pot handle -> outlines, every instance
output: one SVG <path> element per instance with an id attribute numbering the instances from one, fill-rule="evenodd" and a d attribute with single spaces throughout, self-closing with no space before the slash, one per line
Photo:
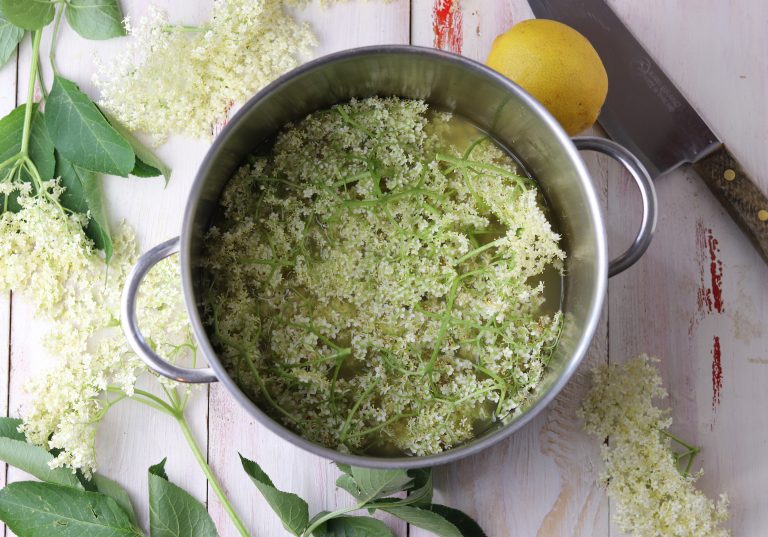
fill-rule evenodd
<path id="1" fill-rule="evenodd" d="M 208 383 L 217 381 L 217 377 L 211 368 L 188 368 L 176 366 L 157 355 L 144 338 L 138 326 L 136 311 L 136 298 L 142 280 L 152 267 L 165 258 L 178 252 L 180 247 L 179 236 L 158 245 L 142 255 L 129 274 L 124 287 L 121 302 L 121 308 L 122 328 L 131 347 L 150 369 L 159 374 L 177 381 L 187 383 Z"/>
<path id="2" fill-rule="evenodd" d="M 644 166 L 630 151 L 621 145 L 611 140 L 603 138 L 590 136 L 573 137 L 573 142 L 578 150 L 588 150 L 602 153 L 621 163 L 630 173 L 635 181 L 640 191 L 642 198 L 643 209 L 641 225 L 631 246 L 622 254 L 609 262 L 608 277 L 619 274 L 634 264 L 645 252 L 650 244 L 655 230 L 657 219 L 657 199 L 655 189 L 651 178 Z"/>

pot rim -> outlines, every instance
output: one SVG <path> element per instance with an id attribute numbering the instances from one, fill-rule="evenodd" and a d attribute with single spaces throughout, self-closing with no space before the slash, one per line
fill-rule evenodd
<path id="1" fill-rule="evenodd" d="M 196 340 L 211 368 L 232 397 L 262 425 L 285 440 L 315 455 L 341 463 L 363 467 L 387 469 L 404 469 L 428 467 L 449 463 L 478 453 L 506 438 L 527 424 L 557 396 L 573 375 L 586 354 L 598 324 L 606 292 L 608 272 L 606 233 L 602 210 L 588 171 L 576 147 L 557 121 L 543 106 L 519 86 L 499 73 L 476 61 L 441 50 L 410 45 L 375 45 L 350 49 L 330 54 L 304 64 L 280 77 L 259 91 L 243 105 L 213 142 L 199 168 L 189 193 L 183 217 L 180 247 L 182 284 L 186 307 Z M 224 368 L 210 342 L 194 300 L 193 276 L 190 255 L 193 218 L 198 206 L 200 195 L 213 161 L 232 136 L 234 128 L 259 101 L 279 90 L 286 83 L 322 65 L 360 56 L 380 54 L 420 55 L 460 64 L 491 79 L 519 97 L 553 132 L 565 150 L 582 181 L 589 210 L 595 218 L 596 240 L 596 284 L 592 299 L 593 306 L 585 323 L 585 327 L 563 371 L 542 397 L 514 421 L 483 437 L 436 454 L 419 456 L 382 457 L 346 454 L 313 442 L 290 430 L 269 416 L 240 389 Z"/>

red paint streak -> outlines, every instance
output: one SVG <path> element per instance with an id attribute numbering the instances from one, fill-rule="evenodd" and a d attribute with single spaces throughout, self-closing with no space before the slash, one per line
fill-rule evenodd
<path id="1" fill-rule="evenodd" d="M 461 54 L 463 42 L 463 16 L 460 7 L 460 0 L 435 0 L 432 17 L 434 38 L 433 47 Z"/>
<path id="2" fill-rule="evenodd" d="M 700 254 L 700 284 L 697 290 L 697 305 L 700 314 L 717 312 L 724 313 L 724 304 L 722 291 L 723 263 L 719 256 L 719 242 L 714 236 L 711 228 L 706 228 L 700 220 L 696 226 L 696 240 L 697 248 Z M 709 274 L 709 282 L 706 281 L 707 267 Z"/>
<path id="3" fill-rule="evenodd" d="M 714 410 L 720 403 L 720 398 L 723 381 L 723 372 L 721 358 L 721 353 L 720 338 L 714 335 L 713 345 L 712 378 L 713 394 L 712 405 Z"/>
<path id="4" fill-rule="evenodd" d="M 718 241 L 714 237 L 711 229 L 708 229 L 707 238 L 707 242 L 710 258 L 710 264 L 711 286 L 714 305 L 714 309 L 719 313 L 723 312 L 722 284 L 723 270 L 723 263 L 718 257 L 719 252 Z"/>

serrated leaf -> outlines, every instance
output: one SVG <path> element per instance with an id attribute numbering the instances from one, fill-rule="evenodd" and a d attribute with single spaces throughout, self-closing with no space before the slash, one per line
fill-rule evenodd
<path id="1" fill-rule="evenodd" d="M 463 537 L 488 537 L 476 521 L 460 510 L 438 504 L 433 504 L 429 506 L 429 510 L 440 515 L 454 525 L 460 532 Z"/>
<path id="2" fill-rule="evenodd" d="M 54 484 L 27 481 L 12 483 L 0 491 L 0 519 L 19 537 L 135 537 L 143 535 L 113 499 L 99 493 L 94 493 Z"/>
<path id="3" fill-rule="evenodd" d="M 101 493 L 112 498 L 123 510 L 134 524 L 138 526 L 138 521 L 129 496 L 126 490 L 117 482 L 99 474 L 93 475 L 93 482 L 96 486 L 96 490 Z"/>
<path id="4" fill-rule="evenodd" d="M 381 509 L 414 526 L 424 529 L 440 537 L 463 537 L 458 528 L 439 514 L 430 510 L 412 506 L 401 506 L 397 507 Z"/>
<path id="5" fill-rule="evenodd" d="M 149 468 L 149 489 L 150 533 L 151 537 L 217 537 L 218 533 L 204 505 L 181 488 L 169 482 L 164 469 L 165 459 L 160 463 Z"/>
<path id="6" fill-rule="evenodd" d="M 398 469 L 392 470 L 383 470 L 354 467 L 351 468 L 352 476 L 359 492 L 356 498 L 362 502 L 367 502 L 393 494 L 405 490 L 413 480 L 405 470 Z"/>
<path id="7" fill-rule="evenodd" d="M 130 144 L 136 155 L 136 163 L 130 175 L 140 177 L 154 177 L 160 175 L 164 175 L 166 185 L 170 179 L 171 173 L 171 169 L 150 149 L 137 138 L 129 129 L 113 116 L 102 110 L 104 116 L 115 130 Z M 151 175 L 139 175 L 136 171 L 141 171 L 139 168 L 141 163 L 159 172 Z"/>
<path id="8" fill-rule="evenodd" d="M 103 199 L 103 178 L 94 173 L 78 167 L 57 153 L 56 160 L 56 174 L 60 179 L 60 183 L 65 189 L 59 200 L 62 206 L 78 213 L 84 214 L 89 213 L 90 218 L 86 228 L 86 235 L 93 240 L 95 246 L 105 252 L 106 262 L 110 260 L 113 253 L 113 243 L 111 237 L 108 219 Z"/>
<path id="9" fill-rule="evenodd" d="M 338 463 L 335 463 L 338 469 L 342 472 L 346 474 L 351 474 L 352 470 L 352 469 L 351 465 L 340 463 L 336 462 Z"/>
<path id="10" fill-rule="evenodd" d="M 148 470 L 150 474 L 160 477 L 163 479 L 168 480 L 167 474 L 165 470 L 165 465 L 167 461 L 167 458 L 165 458 L 158 463 L 154 465 L 150 466 Z"/>
<path id="11" fill-rule="evenodd" d="M 135 155 L 130 145 L 107 121 L 93 102 L 78 87 L 75 83 L 59 76 L 55 76 L 51 91 L 47 100 L 45 117 L 49 135 L 56 149 L 68 160 L 74 164 L 87 170 L 126 177 L 134 167 Z"/>
<path id="12" fill-rule="evenodd" d="M 373 518 L 354 516 L 339 516 L 328 521 L 314 530 L 312 534 L 315 537 L 394 537 L 394 534 L 388 526 L 381 521 Z"/>
<path id="13" fill-rule="evenodd" d="M 0 10 L 5 18 L 18 27 L 28 30 L 37 30 L 49 24 L 53 19 L 55 11 L 55 4 L 48 0 L 0 0 Z"/>
<path id="14" fill-rule="evenodd" d="M 24 34 L 24 30 L 13 24 L 0 14 L 0 67 L 3 67 L 16 49 Z"/>
<path id="15" fill-rule="evenodd" d="M 299 535 L 307 528 L 309 521 L 308 505 L 305 501 L 295 494 L 278 490 L 264 471 L 260 468 L 258 464 L 240 455 L 242 466 L 254 484 L 264 497 L 267 502 L 279 517 L 285 529 L 295 535 Z"/>
<path id="16" fill-rule="evenodd" d="M 65 15 L 71 27 L 85 39 L 102 40 L 126 35 L 125 29 L 122 23 L 124 18 L 117 0 L 68 0 Z"/>
<path id="17" fill-rule="evenodd" d="M 49 464 L 54 457 L 44 449 L 19 439 L 4 437 L 0 437 L 0 460 L 5 462 L 43 481 L 76 488 L 83 488 L 73 471 L 63 468 L 50 469 Z"/>
<path id="18" fill-rule="evenodd" d="M 37 168 L 42 180 L 47 180 L 53 177 L 55 165 L 52 142 L 47 132 L 43 115 L 39 112 L 37 103 L 34 103 L 31 115 L 30 137 L 28 150 L 29 156 Z M 26 105 L 21 105 L 0 120 L 0 162 L 6 161 L 21 151 Z"/>
<path id="19" fill-rule="evenodd" d="M 26 441 L 26 438 L 24 434 L 18 430 L 19 426 L 23 423 L 21 419 L 6 417 L 0 417 L 0 437 L 4 438 L 8 438 L 16 440 Z"/>

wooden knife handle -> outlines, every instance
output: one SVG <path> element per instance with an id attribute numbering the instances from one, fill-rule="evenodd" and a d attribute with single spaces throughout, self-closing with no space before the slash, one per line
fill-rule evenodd
<path id="1" fill-rule="evenodd" d="M 694 168 L 731 216 L 742 229 L 768 264 L 768 197 L 749 177 L 729 151 L 723 146 L 705 158 L 693 164 Z"/>

